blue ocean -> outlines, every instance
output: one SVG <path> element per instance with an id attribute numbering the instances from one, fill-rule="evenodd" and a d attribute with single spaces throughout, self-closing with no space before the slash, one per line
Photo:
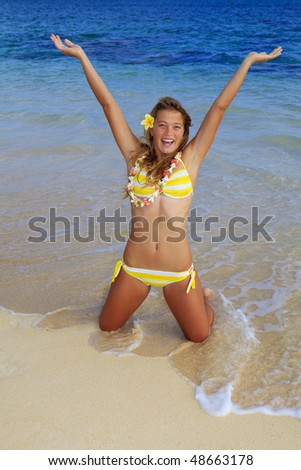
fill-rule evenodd
<path id="1" fill-rule="evenodd" d="M 89 323 L 95 327 L 87 342 L 100 353 L 169 357 L 171 366 L 195 387 L 195 395 L 204 411 L 214 415 L 257 412 L 301 418 L 301 326 L 300 293 L 301 227 L 300 218 L 301 196 L 301 55 L 301 1 L 214 1 L 173 0 L 144 2 L 107 0 L 71 0 L 65 3 L 57 0 L 1 0 L 0 52 L 1 210 L 2 215 L 1 314 L 8 310 L 11 315 L 37 313 L 34 329 L 59 329 Z M 274 61 L 252 66 L 240 91 L 226 114 L 213 144 L 201 168 L 192 206 L 199 219 L 190 234 L 194 263 L 204 285 L 212 289 L 216 314 L 216 321 L 210 338 L 204 344 L 195 345 L 186 340 L 165 304 L 160 289 L 155 289 L 126 326 L 111 336 L 97 330 L 97 315 L 108 291 L 113 268 L 125 245 L 108 222 L 105 236 L 93 222 L 100 213 L 111 216 L 118 210 L 129 218 L 129 201 L 123 199 L 122 189 L 126 183 L 126 168 L 100 108 L 87 84 L 79 63 L 56 50 L 49 38 L 52 32 L 81 45 L 122 109 L 134 133 L 142 135 L 141 121 L 161 96 L 175 96 L 192 116 L 194 134 L 212 103 L 249 51 L 268 52 L 281 44 L 284 53 Z M 55 231 L 51 231 L 50 216 L 56 213 Z M 120 229 L 121 235 L 127 236 L 128 227 L 125 223 Z M 10 378 L 9 368 L 4 368 L 3 379 Z M 208 230 L 205 220 L 214 221 Z"/>

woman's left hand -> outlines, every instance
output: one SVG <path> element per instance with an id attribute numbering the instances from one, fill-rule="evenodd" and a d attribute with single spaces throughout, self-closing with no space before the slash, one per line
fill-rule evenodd
<path id="1" fill-rule="evenodd" d="M 264 62 L 275 59 L 276 58 L 281 55 L 282 51 L 283 50 L 281 46 L 276 48 L 272 51 L 272 52 L 268 54 L 265 52 L 258 53 L 256 52 L 252 52 L 248 54 L 247 59 L 249 59 L 253 62 L 252 63 L 260 62 Z"/>

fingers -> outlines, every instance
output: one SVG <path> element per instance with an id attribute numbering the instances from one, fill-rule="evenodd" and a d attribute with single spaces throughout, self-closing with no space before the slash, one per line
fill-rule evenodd
<path id="1" fill-rule="evenodd" d="M 261 61 L 266 62 L 264 61 L 272 60 L 280 56 L 283 50 L 283 49 L 281 46 L 276 48 L 270 53 L 263 52 L 259 53 L 259 55 L 261 58 L 260 62 Z"/>
<path id="2" fill-rule="evenodd" d="M 55 43 L 61 43 L 61 40 L 59 35 L 57 35 L 51 34 L 50 39 Z"/>
<path id="3" fill-rule="evenodd" d="M 64 40 L 65 44 L 68 44 L 66 45 L 70 47 L 74 46 L 74 42 L 73 44 L 70 40 L 66 39 Z"/>
<path id="4" fill-rule="evenodd" d="M 55 46 L 58 50 L 61 50 L 63 45 L 59 35 L 57 35 L 51 34 L 50 38 Z"/>
<path id="5" fill-rule="evenodd" d="M 63 43 L 59 35 L 57 35 L 51 34 L 50 38 L 55 46 L 58 50 L 62 51 L 67 49 L 65 45 Z M 66 39 L 64 41 L 67 46 L 70 47 L 74 46 L 74 45 L 70 40 Z"/>
<path id="6" fill-rule="evenodd" d="M 279 56 L 279 54 L 280 56 L 283 50 L 283 49 L 280 45 L 280 47 L 275 48 L 269 55 L 274 58 Z"/>

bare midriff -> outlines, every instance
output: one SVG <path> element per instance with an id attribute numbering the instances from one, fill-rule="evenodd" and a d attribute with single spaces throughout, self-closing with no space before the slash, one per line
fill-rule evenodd
<path id="1" fill-rule="evenodd" d="M 139 268 L 167 271 L 185 271 L 191 266 L 192 262 L 190 247 L 186 235 L 187 219 L 192 198 L 192 195 L 185 198 L 177 199 L 161 195 L 149 206 L 139 207 L 132 206 L 132 224 L 130 236 L 124 252 L 124 260 L 127 265 Z"/>

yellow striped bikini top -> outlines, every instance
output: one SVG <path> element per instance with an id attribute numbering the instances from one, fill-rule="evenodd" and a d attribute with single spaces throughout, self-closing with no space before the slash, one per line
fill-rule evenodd
<path id="1" fill-rule="evenodd" d="M 148 186 L 146 183 L 146 178 L 147 172 L 143 168 L 143 161 L 144 157 L 137 159 L 134 166 L 129 173 L 129 180 L 126 189 L 133 203 L 138 207 L 142 207 L 151 203 L 154 202 L 155 197 L 161 194 L 173 198 L 179 199 L 184 198 L 193 193 L 193 186 L 189 175 L 184 163 L 181 158 L 181 153 L 178 153 L 171 161 L 169 169 L 163 172 L 163 176 L 157 184 L 153 186 Z M 180 163 L 182 164 L 182 168 L 174 171 L 174 170 Z"/>

